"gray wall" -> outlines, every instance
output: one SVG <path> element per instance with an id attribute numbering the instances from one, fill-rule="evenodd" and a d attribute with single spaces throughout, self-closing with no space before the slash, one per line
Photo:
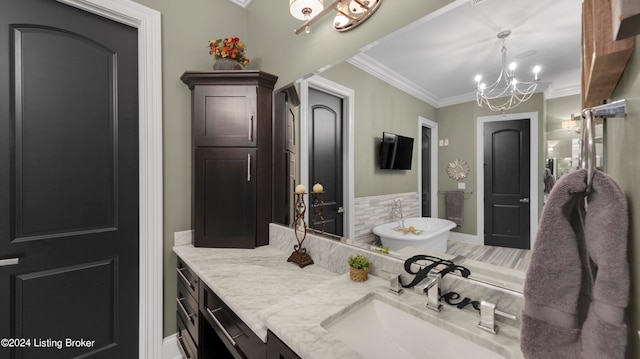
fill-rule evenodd
<path id="1" fill-rule="evenodd" d="M 355 94 L 354 144 L 355 150 L 354 177 L 355 198 L 397 193 L 416 192 L 418 188 L 418 120 L 419 116 L 435 121 L 435 108 L 416 98 L 378 79 L 347 63 L 342 62 L 319 75 L 353 90 Z M 378 163 L 378 148 L 383 130 L 384 131 L 415 138 L 411 170 L 380 170 Z"/>
<path id="2" fill-rule="evenodd" d="M 640 326 L 640 265 L 640 142 L 640 47 L 637 47 L 613 95 L 611 100 L 626 99 L 628 104 L 626 118 L 607 119 L 605 140 L 606 152 L 606 157 L 605 161 L 606 171 L 616 179 L 626 193 L 630 212 L 629 259 L 631 270 L 631 293 L 628 310 L 630 325 L 630 330 L 629 334 L 633 349 L 631 358 L 640 358 L 640 342 L 638 338 Z M 640 39 L 636 38 L 636 43 Z"/>

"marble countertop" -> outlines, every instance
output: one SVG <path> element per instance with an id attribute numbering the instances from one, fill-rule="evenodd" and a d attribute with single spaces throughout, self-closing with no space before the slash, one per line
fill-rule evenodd
<path id="1" fill-rule="evenodd" d="M 289 298 L 336 277 L 338 275 L 316 265 L 311 265 L 301 268 L 291 262 L 287 262 L 290 253 L 285 253 L 270 246 L 265 246 L 249 249 L 206 248 L 194 247 L 191 244 L 173 247 L 174 252 L 198 275 L 202 282 L 217 294 L 257 336 L 266 342 L 267 330 L 264 320 L 260 318 L 261 312 L 284 299 Z"/>
<path id="2" fill-rule="evenodd" d="M 503 325 L 495 336 L 477 328 L 478 314 L 469 310 L 462 310 L 446 305 L 439 314 L 425 309 L 426 298 L 408 290 L 400 296 L 389 293 L 387 280 L 370 275 L 367 282 L 354 282 L 349 279 L 349 274 L 336 274 L 317 265 L 310 265 L 302 269 L 286 260 L 290 253 L 286 253 L 272 246 L 266 246 L 250 249 L 196 248 L 190 245 L 174 247 L 174 251 L 202 280 L 210 288 L 266 343 L 267 328 L 273 332 L 303 359 L 346 358 L 363 358 L 320 325 L 325 321 L 337 317 L 353 304 L 373 296 L 422 319 L 428 321 L 499 353 L 507 358 L 523 358 L 519 348 L 519 328 Z"/>

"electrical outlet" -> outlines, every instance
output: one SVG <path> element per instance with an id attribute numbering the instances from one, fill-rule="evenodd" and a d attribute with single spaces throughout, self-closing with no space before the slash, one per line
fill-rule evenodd
<path id="1" fill-rule="evenodd" d="M 438 142 L 440 147 L 444 146 L 444 141 L 443 140 L 439 140 Z"/>

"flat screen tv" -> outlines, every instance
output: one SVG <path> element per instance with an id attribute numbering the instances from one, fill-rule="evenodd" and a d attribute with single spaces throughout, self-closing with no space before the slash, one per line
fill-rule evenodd
<path id="1" fill-rule="evenodd" d="M 411 168 L 413 145 L 413 138 L 403 136 L 387 132 L 383 132 L 383 134 L 380 146 L 380 169 L 390 169 L 407 170 Z"/>

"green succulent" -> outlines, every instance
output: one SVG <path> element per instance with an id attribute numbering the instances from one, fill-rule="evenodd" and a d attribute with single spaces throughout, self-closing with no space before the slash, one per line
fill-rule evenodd
<path id="1" fill-rule="evenodd" d="M 357 269 L 368 269 L 371 263 L 368 260 L 368 259 L 361 255 L 356 255 L 354 256 L 350 256 L 348 259 L 348 263 L 350 267 Z"/>

